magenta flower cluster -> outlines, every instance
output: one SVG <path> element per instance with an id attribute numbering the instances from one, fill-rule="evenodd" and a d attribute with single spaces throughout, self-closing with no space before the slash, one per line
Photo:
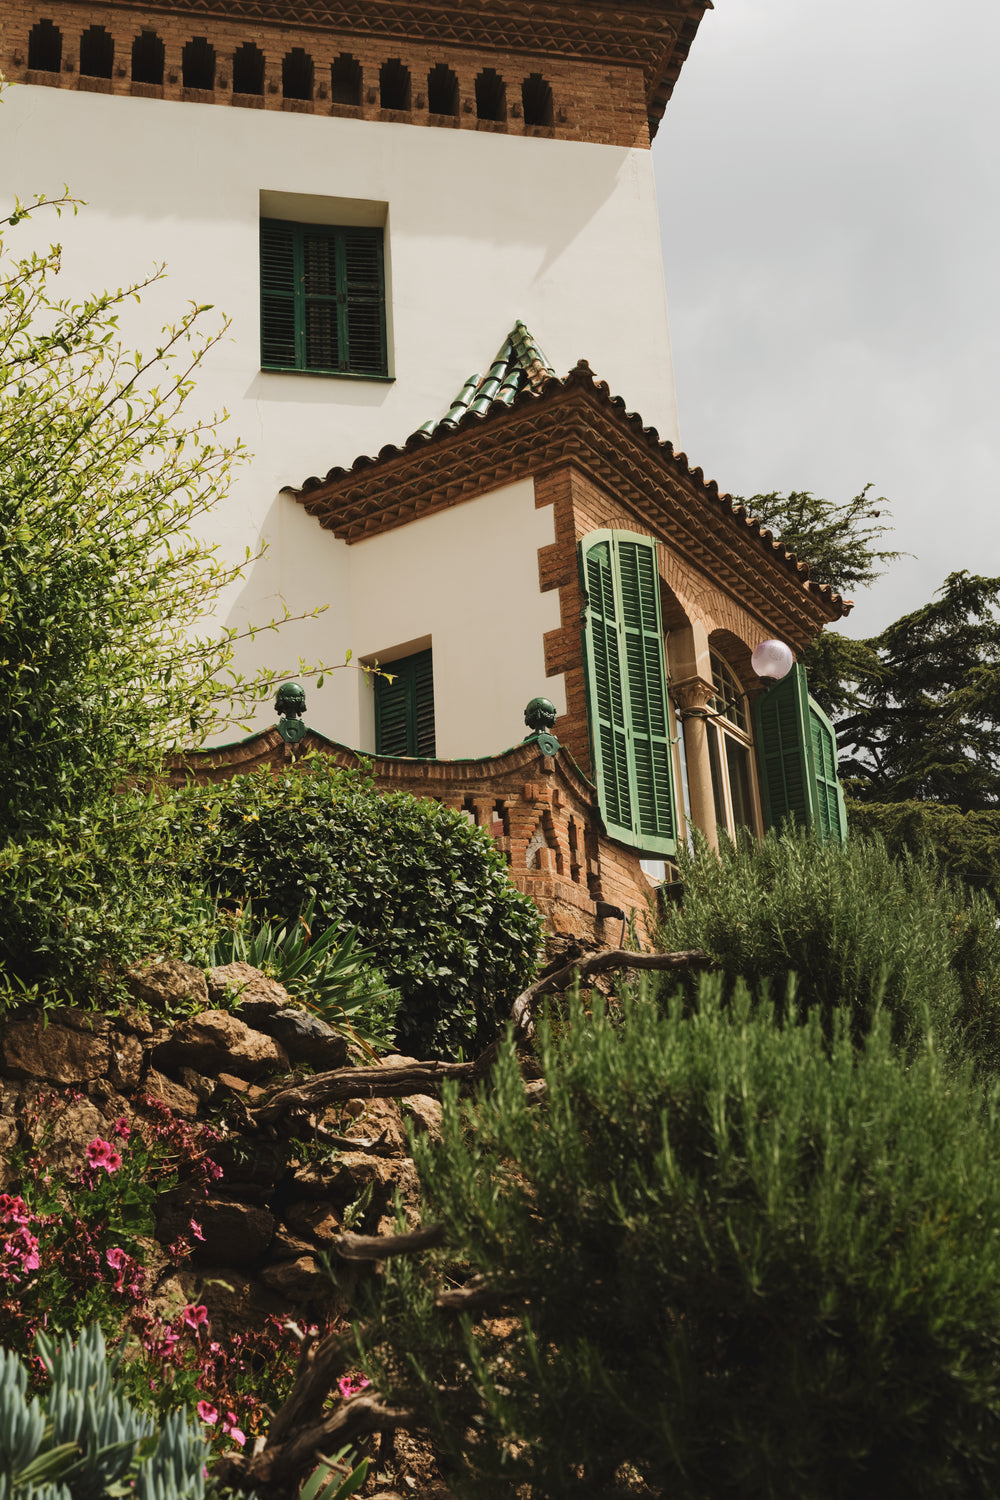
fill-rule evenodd
<path id="1" fill-rule="evenodd" d="M 23 1198 L 0 1193 L 0 1235 L 4 1236 L 0 1242 L 0 1279 L 17 1284 L 30 1272 L 38 1269 L 40 1265 L 38 1237 L 28 1227 L 33 1221 Z"/>

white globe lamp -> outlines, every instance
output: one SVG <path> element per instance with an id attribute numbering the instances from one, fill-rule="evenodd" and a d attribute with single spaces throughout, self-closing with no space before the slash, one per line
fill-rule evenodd
<path id="1" fill-rule="evenodd" d="M 786 677 L 795 663 L 795 658 L 790 648 L 783 642 L 776 640 L 768 640 L 758 644 L 754 649 L 751 656 L 751 664 L 754 671 L 762 679 L 780 680 Z"/>

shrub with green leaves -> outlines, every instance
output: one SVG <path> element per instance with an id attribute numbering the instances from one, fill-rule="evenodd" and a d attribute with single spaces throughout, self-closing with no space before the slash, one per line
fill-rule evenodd
<path id="1" fill-rule="evenodd" d="M 490 1041 L 511 1000 L 530 978 L 541 939 L 541 920 L 533 903 L 510 884 L 503 859 L 487 833 L 438 803 L 399 792 L 381 797 L 367 778 L 316 755 L 302 767 L 277 778 L 266 772 L 238 777 L 223 786 L 183 794 L 179 809 L 201 829 L 204 859 L 201 871 L 222 902 L 251 900 L 258 916 L 294 922 L 307 902 L 315 902 L 314 936 L 331 926 L 355 932 L 402 999 L 396 1020 L 398 1047 L 421 1056 L 445 1055 Z"/>
<path id="2" fill-rule="evenodd" d="M 1000 1126 L 997 1104 L 949 1073 L 930 1044 L 904 1062 L 892 1042 L 888 1017 L 878 1012 L 859 1046 L 840 1011 L 827 1038 L 817 1011 L 800 1025 L 780 1024 L 741 987 L 727 1002 L 718 975 L 700 982 L 697 1009 L 627 1001 L 620 1023 L 571 1003 L 557 1041 L 544 1023 L 537 1044 L 548 1093 L 529 1104 L 512 1048 L 471 1104 L 446 1093 L 442 1140 L 414 1142 L 427 1218 L 445 1224 L 444 1248 L 388 1262 L 368 1325 L 367 1371 L 386 1399 L 414 1405 L 453 1468 L 448 1482 L 466 1500 L 527 1494 L 536 1500 L 638 1493 L 689 1500 L 760 1496 L 778 1500 L 902 1500 L 995 1495 L 1000 1487 L 1000 1197 L 997 1184 Z M 472 1293 L 465 1316 L 435 1298 L 465 1280 Z"/>
<path id="3" fill-rule="evenodd" d="M 253 707 L 275 674 L 264 670 L 248 680 L 233 670 L 235 628 L 198 633 L 221 591 L 243 575 L 197 535 L 203 518 L 223 496 L 242 449 L 220 442 L 215 425 L 185 413 L 197 366 L 226 326 L 203 332 L 206 307 L 192 307 L 147 356 L 120 343 L 119 319 L 161 271 L 142 282 L 72 302 L 60 300 L 55 283 L 62 251 L 11 253 L 22 221 L 47 210 L 77 209 L 73 199 L 16 207 L 0 220 L 0 883 L 5 897 L 0 937 L 0 981 L 53 984 L 85 999 L 95 979 L 167 942 L 179 905 L 176 852 L 168 841 L 162 799 L 141 793 L 171 750 L 218 731 Z"/>
<path id="4" fill-rule="evenodd" d="M 133 1494 L 137 1500 L 204 1500 L 207 1446 L 180 1410 L 169 1414 L 158 1429 L 152 1417 L 135 1409 L 118 1380 L 119 1357 L 108 1359 L 101 1327 L 94 1325 L 84 1330 L 74 1345 L 67 1341 L 60 1347 L 40 1333 L 35 1345 L 50 1382 L 48 1390 L 29 1399 L 26 1369 L 15 1354 L 0 1348 L 0 1496 L 13 1500 L 98 1500 L 112 1494 Z"/>
<path id="5" fill-rule="evenodd" d="M 683 907 L 667 911 L 658 933 L 661 948 L 703 950 L 721 966 L 731 986 L 743 977 L 757 999 L 768 993 L 780 1006 L 793 976 L 801 1010 L 818 1009 L 828 1027 L 835 1012 L 846 1012 L 855 1037 L 864 1036 L 879 1003 L 889 1012 L 896 1043 L 911 1047 L 933 1022 L 941 1045 L 976 1058 L 980 1066 L 995 1072 L 1000 1061 L 1000 943 L 994 906 L 987 898 L 952 884 L 936 868 L 913 857 L 892 858 L 879 838 L 824 844 L 805 833 L 792 831 L 757 841 L 724 842 L 717 855 L 702 843 L 694 854 L 682 853 Z"/>

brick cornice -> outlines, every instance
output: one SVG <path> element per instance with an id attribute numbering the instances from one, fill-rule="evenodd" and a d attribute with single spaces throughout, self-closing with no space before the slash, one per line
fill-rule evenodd
<path id="1" fill-rule="evenodd" d="M 324 481 L 314 478 L 290 493 L 326 528 L 350 544 L 390 530 L 520 479 L 538 477 L 561 467 L 577 468 L 605 490 L 651 534 L 660 536 L 686 563 L 731 592 L 764 619 L 775 619 L 776 607 L 790 638 L 810 639 L 822 624 L 842 617 L 850 606 L 828 588 L 811 583 L 808 569 L 713 483 L 623 405 L 581 364 L 563 380 L 551 380 L 538 392 L 525 392 L 508 408 L 495 409 L 481 417 L 469 415 L 453 430 L 438 428 L 431 437 L 415 433 L 401 448 L 385 447 L 376 459 L 358 458 L 351 470 L 332 469 Z"/>
<path id="2" fill-rule="evenodd" d="M 632 0 L 614 7 L 601 0 L 537 3 L 533 0 L 464 0 L 462 4 L 408 3 L 404 0 L 151 0 L 102 0 L 102 8 L 243 24 L 251 28 L 263 25 L 434 45 L 606 61 L 642 67 L 651 131 L 655 131 L 705 10 L 712 7 L 712 0 Z M 67 0 L 49 0 L 49 8 L 55 16 Z"/>

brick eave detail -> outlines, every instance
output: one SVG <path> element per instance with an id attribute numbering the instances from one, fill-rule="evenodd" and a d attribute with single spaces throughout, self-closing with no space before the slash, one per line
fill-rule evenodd
<path id="1" fill-rule="evenodd" d="M 658 535 L 693 567 L 724 585 L 766 619 L 777 604 L 797 634 L 810 638 L 822 624 L 840 619 L 853 607 L 827 586 L 812 583 L 807 568 L 727 494 L 631 413 L 582 362 L 562 380 L 551 379 L 540 391 L 521 394 L 510 407 L 465 417 L 456 427 L 411 436 L 402 447 L 385 446 L 376 458 L 359 458 L 350 470 L 336 469 L 287 492 L 334 535 L 351 545 L 519 480 L 538 477 L 562 466 L 574 466 L 616 497 L 651 534 Z"/>

